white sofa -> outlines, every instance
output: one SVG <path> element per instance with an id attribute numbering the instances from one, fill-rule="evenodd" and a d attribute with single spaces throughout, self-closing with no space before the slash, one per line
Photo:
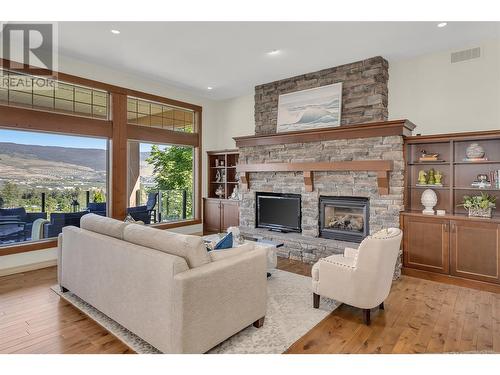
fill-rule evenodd
<path id="1" fill-rule="evenodd" d="M 389 294 L 392 283 L 394 271 L 401 244 L 402 234 L 401 230 L 397 228 L 388 228 L 365 238 L 361 243 L 358 249 L 346 248 L 343 254 L 336 254 L 319 260 L 312 269 L 313 307 L 318 308 L 321 295 L 349 305 L 363 309 L 363 317 L 365 324 L 370 325 L 370 309 L 378 306 L 384 310 L 383 302 Z"/>
<path id="2" fill-rule="evenodd" d="M 246 249 L 231 249 L 222 255 L 209 256 L 201 237 L 178 234 L 135 224 L 130 224 L 96 215 L 88 214 L 81 218 L 81 228 L 65 227 L 59 238 L 58 275 L 62 291 L 70 291 L 164 353 L 203 353 L 253 323 L 257 327 L 261 327 L 266 311 L 267 292 L 266 275 L 266 251 L 262 248 L 253 248 L 250 243 Z"/>

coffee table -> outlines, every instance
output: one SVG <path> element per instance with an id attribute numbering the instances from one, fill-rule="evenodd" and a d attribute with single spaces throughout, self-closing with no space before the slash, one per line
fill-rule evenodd
<path id="1" fill-rule="evenodd" d="M 275 242 L 255 237 L 244 237 L 245 241 L 242 243 L 238 243 L 234 240 L 234 247 L 238 247 L 244 244 L 249 243 L 253 243 L 257 246 L 265 248 L 267 251 L 267 264 L 268 272 L 276 268 L 277 264 L 277 257 L 276 250 L 284 245 L 283 243 Z M 221 239 L 226 233 L 222 233 L 220 234 L 214 234 L 201 237 L 207 242 L 217 241 Z"/>

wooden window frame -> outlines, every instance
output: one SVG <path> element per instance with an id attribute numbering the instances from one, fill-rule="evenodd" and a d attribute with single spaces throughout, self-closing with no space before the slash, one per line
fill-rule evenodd
<path id="1" fill-rule="evenodd" d="M 194 215 L 193 219 L 167 223 L 159 223 L 152 226 L 161 229 L 168 229 L 199 224 L 201 223 L 202 168 L 202 107 L 197 105 L 102 82 L 60 72 L 51 72 L 47 70 L 37 68 L 39 75 L 54 75 L 56 80 L 103 90 L 109 93 L 111 106 L 110 110 L 111 120 L 103 120 L 53 112 L 0 105 L 0 128 L 16 130 L 49 132 L 64 135 L 75 135 L 106 138 L 109 142 L 108 150 L 110 162 L 108 166 L 108 201 L 110 205 L 107 212 L 111 217 L 121 220 L 126 216 L 127 204 L 127 161 L 127 143 L 129 139 L 148 142 L 184 145 L 194 147 Z M 139 126 L 127 123 L 127 100 L 128 96 L 194 111 L 194 133 L 189 133 Z M 54 247 L 57 243 L 56 239 L 48 239 L 40 241 L 21 243 L 0 247 L 0 256 L 40 250 Z M 11 61 L 0 58 L 0 67 L 14 72 L 27 73 L 35 67 L 25 64 L 16 69 L 10 67 Z"/>

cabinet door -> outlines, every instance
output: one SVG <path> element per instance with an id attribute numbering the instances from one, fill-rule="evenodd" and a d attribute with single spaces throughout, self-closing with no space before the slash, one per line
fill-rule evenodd
<path id="1" fill-rule="evenodd" d="M 228 227 L 235 226 L 239 226 L 239 201 L 222 201 L 222 210 L 221 208 L 222 216 L 222 231 L 225 232 Z"/>
<path id="2" fill-rule="evenodd" d="M 415 268 L 428 271 L 442 273 L 449 273 L 449 220 L 440 218 L 433 218 L 405 216 L 404 221 L 404 250 L 403 261 L 405 267 Z"/>
<path id="3" fill-rule="evenodd" d="M 204 199 L 204 218 L 203 227 L 205 233 L 219 233 L 221 225 L 221 214 L 220 201 L 216 199 Z"/>
<path id="4" fill-rule="evenodd" d="M 457 276 L 489 282 L 500 283 L 500 277 L 499 273 L 500 263 L 500 225 L 493 223 L 460 221 L 451 221 L 450 233 L 451 237 L 451 274 Z"/>

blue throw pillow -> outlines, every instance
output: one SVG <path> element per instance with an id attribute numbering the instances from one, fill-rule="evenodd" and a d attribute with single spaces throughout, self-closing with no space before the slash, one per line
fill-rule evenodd
<path id="1" fill-rule="evenodd" d="M 227 234 L 215 245 L 214 250 L 226 249 L 234 247 L 233 246 L 233 236 L 231 232 Z"/>

